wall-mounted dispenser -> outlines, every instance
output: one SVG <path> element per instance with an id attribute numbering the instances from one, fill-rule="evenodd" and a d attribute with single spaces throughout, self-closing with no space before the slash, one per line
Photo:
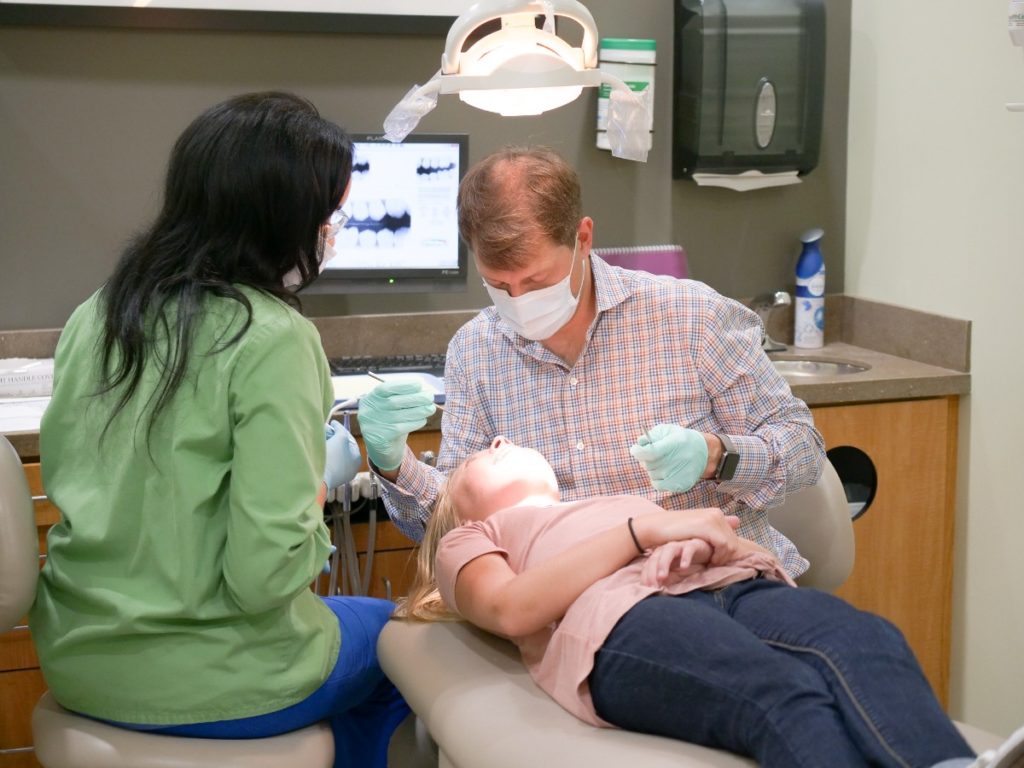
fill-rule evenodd
<path id="1" fill-rule="evenodd" d="M 673 99 L 673 178 L 691 178 L 699 183 L 745 189 L 796 183 L 816 166 L 819 154 L 825 75 L 825 0 L 675 0 L 675 35 Z"/>

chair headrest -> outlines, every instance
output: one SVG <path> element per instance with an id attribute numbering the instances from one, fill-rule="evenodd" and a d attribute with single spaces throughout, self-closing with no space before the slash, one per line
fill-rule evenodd
<path id="1" fill-rule="evenodd" d="M 768 511 L 769 523 L 792 541 L 802 555 L 810 561 L 810 569 L 797 580 L 803 586 L 809 586 L 831 592 L 843 584 L 852 571 L 855 553 L 854 538 L 850 509 L 842 483 L 831 462 L 826 460 L 816 484 L 788 496 L 783 504 Z"/>
<path id="2" fill-rule="evenodd" d="M 19 622 L 33 602 L 39 570 L 38 542 L 30 491 L 20 458 L 6 437 L 0 435 L 0 632 L 8 630 Z"/>

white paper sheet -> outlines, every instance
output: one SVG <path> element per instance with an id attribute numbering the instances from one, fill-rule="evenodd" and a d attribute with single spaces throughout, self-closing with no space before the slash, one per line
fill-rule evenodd
<path id="1" fill-rule="evenodd" d="M 50 401 L 50 397 L 25 397 L 23 398 L 0 398 L 0 433 L 7 435 L 30 433 L 38 432 L 43 414 Z"/>
<path id="2" fill-rule="evenodd" d="M 723 187 L 739 191 L 747 191 L 802 183 L 797 171 L 790 171 L 766 174 L 755 170 L 751 170 L 736 174 L 696 173 L 692 175 L 693 180 L 700 186 L 712 186 Z"/>

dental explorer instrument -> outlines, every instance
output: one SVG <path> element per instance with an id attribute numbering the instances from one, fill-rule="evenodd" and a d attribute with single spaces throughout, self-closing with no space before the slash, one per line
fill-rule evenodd
<path id="1" fill-rule="evenodd" d="M 382 383 L 386 381 L 384 378 L 370 370 L 367 370 L 365 374 L 377 381 Z M 444 405 L 435 402 L 435 406 L 438 411 L 444 411 Z"/>

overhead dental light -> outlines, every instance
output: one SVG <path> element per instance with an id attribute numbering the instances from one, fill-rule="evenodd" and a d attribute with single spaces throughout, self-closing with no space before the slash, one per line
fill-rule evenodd
<path id="1" fill-rule="evenodd" d="M 448 34 L 446 48 L 442 58 L 440 93 L 458 93 L 463 101 L 475 107 L 507 116 L 534 115 L 559 107 L 576 99 L 586 86 L 598 86 L 601 80 L 597 64 L 597 30 L 592 16 L 584 6 L 574 0 L 523 3 L 519 0 L 477 2 L 456 20 Z M 579 23 L 584 30 L 581 47 L 574 47 L 555 33 L 553 15 L 564 15 Z M 501 19 L 501 28 L 484 36 L 464 52 L 463 47 L 478 27 Z M 544 29 L 537 29 L 535 19 L 540 12 L 546 14 Z"/>
<path id="2" fill-rule="evenodd" d="M 400 141 L 413 130 L 421 118 L 436 106 L 438 94 L 458 94 L 461 100 L 474 107 L 506 116 L 537 115 L 575 100 L 584 88 L 610 84 L 609 141 L 614 156 L 645 162 L 649 145 L 647 116 L 651 107 L 649 91 L 634 93 L 620 79 L 597 68 L 597 28 L 591 13 L 577 0 L 480 0 L 456 19 L 449 32 L 439 71 L 424 86 L 414 86 L 384 120 L 385 135 L 392 141 Z M 557 35 L 555 23 L 555 16 L 567 17 L 582 26 L 583 38 L 578 48 Z M 482 36 L 464 50 L 467 43 L 481 27 L 500 20 L 500 28 Z M 543 28 L 536 28 L 537 16 L 544 16 Z"/>

